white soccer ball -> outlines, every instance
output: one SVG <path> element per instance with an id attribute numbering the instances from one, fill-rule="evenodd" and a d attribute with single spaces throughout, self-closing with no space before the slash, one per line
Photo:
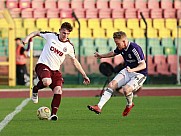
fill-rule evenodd
<path id="1" fill-rule="evenodd" d="M 51 116 L 51 112 L 49 108 L 44 106 L 40 107 L 37 111 L 37 117 L 41 120 L 46 120 Z"/>

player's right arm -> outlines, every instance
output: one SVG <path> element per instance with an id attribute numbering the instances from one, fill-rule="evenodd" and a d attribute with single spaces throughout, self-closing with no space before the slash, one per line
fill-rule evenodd
<path id="1" fill-rule="evenodd" d="M 26 38 L 21 41 L 25 44 L 27 44 L 29 40 L 29 39 L 35 37 L 36 36 L 40 36 L 40 31 L 35 31 L 29 34 L 29 35 L 25 37 Z"/>
<path id="2" fill-rule="evenodd" d="M 116 54 L 115 55 L 114 51 L 110 51 L 109 53 L 104 54 L 100 54 L 97 52 L 93 53 L 95 54 L 93 55 L 99 59 L 104 58 L 114 57 Z"/>

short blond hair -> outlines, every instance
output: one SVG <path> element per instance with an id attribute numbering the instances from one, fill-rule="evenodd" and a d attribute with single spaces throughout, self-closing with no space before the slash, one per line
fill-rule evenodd
<path id="1" fill-rule="evenodd" d="M 126 38 L 127 37 L 126 33 L 122 31 L 117 31 L 119 32 L 114 32 L 113 35 L 114 40 L 115 38 L 119 39 Z"/>

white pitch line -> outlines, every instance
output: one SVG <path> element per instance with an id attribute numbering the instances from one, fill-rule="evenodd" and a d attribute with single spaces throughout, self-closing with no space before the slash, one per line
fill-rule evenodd
<path id="1" fill-rule="evenodd" d="M 26 98 L 28 99 L 23 100 L 21 104 L 15 108 L 15 110 L 6 116 L 3 121 L 0 122 L 0 133 L 6 125 L 12 120 L 14 116 L 20 112 L 23 108 L 24 107 L 25 107 L 30 100 L 30 98 Z"/>

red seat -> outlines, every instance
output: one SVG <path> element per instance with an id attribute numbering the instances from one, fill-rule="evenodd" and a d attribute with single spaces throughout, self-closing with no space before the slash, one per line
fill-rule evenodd
<path id="1" fill-rule="evenodd" d="M 19 6 L 21 9 L 24 8 L 31 8 L 31 0 L 20 0 L 19 2 Z"/>
<path id="2" fill-rule="evenodd" d="M 95 9 L 96 7 L 96 2 L 93 0 L 84 0 L 83 5 L 84 5 L 84 9 Z"/>
<path id="3" fill-rule="evenodd" d="M 181 9 L 181 1 L 179 0 L 174 0 L 174 8 L 177 9 Z"/>
<path id="4" fill-rule="evenodd" d="M 147 1 L 145 0 L 135 0 L 135 8 L 140 9 L 146 9 L 147 7 Z"/>
<path id="5" fill-rule="evenodd" d="M 60 18 L 72 18 L 72 9 L 61 9 L 60 12 Z"/>
<path id="6" fill-rule="evenodd" d="M 7 0 L 6 2 L 6 6 L 8 9 L 13 8 L 19 8 L 18 4 L 19 4 L 18 0 Z"/>
<path id="7" fill-rule="evenodd" d="M 58 9 L 69 9 L 70 8 L 70 4 L 69 0 L 58 0 L 57 3 Z"/>
<path id="8" fill-rule="evenodd" d="M 156 65 L 156 69 L 158 73 L 158 74 L 165 75 L 171 75 L 171 72 L 169 70 L 169 65 L 167 64 L 163 64 L 165 65 L 159 64 L 161 65 Z"/>
<path id="9" fill-rule="evenodd" d="M 122 3 L 123 8 L 126 9 L 130 9 L 135 8 L 134 4 L 134 0 L 123 0 Z"/>
<path id="10" fill-rule="evenodd" d="M 0 1 L 0 9 L 4 9 L 5 7 L 5 1 Z"/>
<path id="11" fill-rule="evenodd" d="M 137 9 L 133 9 L 135 8 L 131 9 L 126 9 L 125 12 L 125 18 L 128 18 L 126 19 L 131 18 L 138 18 L 137 11 Z"/>
<path id="12" fill-rule="evenodd" d="M 113 9 L 112 12 L 112 18 L 124 18 L 124 16 L 125 10 L 123 9 Z"/>
<path id="13" fill-rule="evenodd" d="M 169 9 L 164 9 L 163 13 L 163 17 L 166 18 L 176 18 L 176 9 L 171 9 L 167 8 Z"/>
<path id="14" fill-rule="evenodd" d="M 99 18 L 111 18 L 111 9 L 99 9 L 98 14 Z"/>
<path id="15" fill-rule="evenodd" d="M 71 8 L 74 9 L 83 9 L 83 1 L 81 0 L 72 0 L 71 3 Z"/>
<path id="16" fill-rule="evenodd" d="M 86 59 L 86 64 L 94 65 L 95 64 L 99 64 L 97 62 L 97 58 L 93 56 L 87 56 Z"/>
<path id="17" fill-rule="evenodd" d="M 98 9 L 87 9 L 86 12 L 86 18 L 98 18 Z"/>
<path id="18" fill-rule="evenodd" d="M 159 9 L 160 8 L 159 3 L 159 1 L 157 0 L 148 0 L 148 8 L 151 9 Z"/>
<path id="19" fill-rule="evenodd" d="M 60 17 L 59 14 L 59 9 L 48 9 L 47 12 L 47 18 L 59 18 Z"/>
<path id="20" fill-rule="evenodd" d="M 167 59 L 168 64 L 175 65 L 173 64 L 177 64 L 177 55 L 169 55 L 168 54 Z"/>
<path id="21" fill-rule="evenodd" d="M 155 55 L 154 58 L 154 63 L 158 65 L 165 65 L 166 63 L 166 57 L 163 55 Z"/>
<path id="22" fill-rule="evenodd" d="M 44 9 L 41 9 L 37 8 L 39 9 L 35 9 L 34 8 L 33 13 L 34 18 L 45 18 L 46 16 L 46 11 L 48 10 Z"/>
<path id="23" fill-rule="evenodd" d="M 181 17 L 181 9 L 177 9 L 176 14 L 177 19 L 180 19 Z"/>
<path id="24" fill-rule="evenodd" d="M 9 9 L 10 13 L 13 18 L 21 18 L 21 9 L 19 8 L 11 8 L 13 9 Z"/>
<path id="25" fill-rule="evenodd" d="M 157 75 L 158 73 L 156 71 L 156 65 L 153 61 L 153 57 L 150 55 L 148 55 L 148 61 L 147 59 L 148 69 L 148 75 Z"/>
<path id="26" fill-rule="evenodd" d="M 121 0 L 110 0 L 109 3 L 109 8 L 114 10 L 115 9 L 119 10 L 120 8 L 121 10 Z"/>
<path id="27" fill-rule="evenodd" d="M 150 9 L 139 9 L 138 12 L 138 18 L 142 18 L 141 17 L 140 13 L 142 12 L 143 16 L 146 18 L 150 18 Z"/>
<path id="28" fill-rule="evenodd" d="M 172 9 L 173 7 L 173 2 L 170 0 L 161 0 L 160 3 L 161 8 L 164 9 Z"/>
<path id="29" fill-rule="evenodd" d="M 57 2 L 54 0 L 45 0 L 45 4 L 44 2 L 45 6 L 45 8 L 48 9 L 56 9 L 57 7 Z"/>
<path id="30" fill-rule="evenodd" d="M 80 18 L 85 18 L 86 17 L 85 14 L 85 9 L 74 9 L 74 11 L 77 17 Z"/>
<path id="31" fill-rule="evenodd" d="M 163 18 L 162 14 L 163 16 L 163 10 L 161 9 L 151 9 L 150 13 L 150 17 L 154 19 L 155 18 Z"/>
<path id="32" fill-rule="evenodd" d="M 25 8 L 27 9 L 22 9 L 21 12 L 21 17 L 24 18 L 33 18 L 33 9 L 31 8 Z"/>
<path id="33" fill-rule="evenodd" d="M 109 8 L 108 5 L 108 1 L 106 0 L 97 0 L 96 3 L 97 10 L 98 9 L 108 9 Z"/>
<path id="34" fill-rule="evenodd" d="M 32 0 L 32 8 L 40 8 L 38 9 L 44 8 L 44 1 L 42 0 Z"/>

